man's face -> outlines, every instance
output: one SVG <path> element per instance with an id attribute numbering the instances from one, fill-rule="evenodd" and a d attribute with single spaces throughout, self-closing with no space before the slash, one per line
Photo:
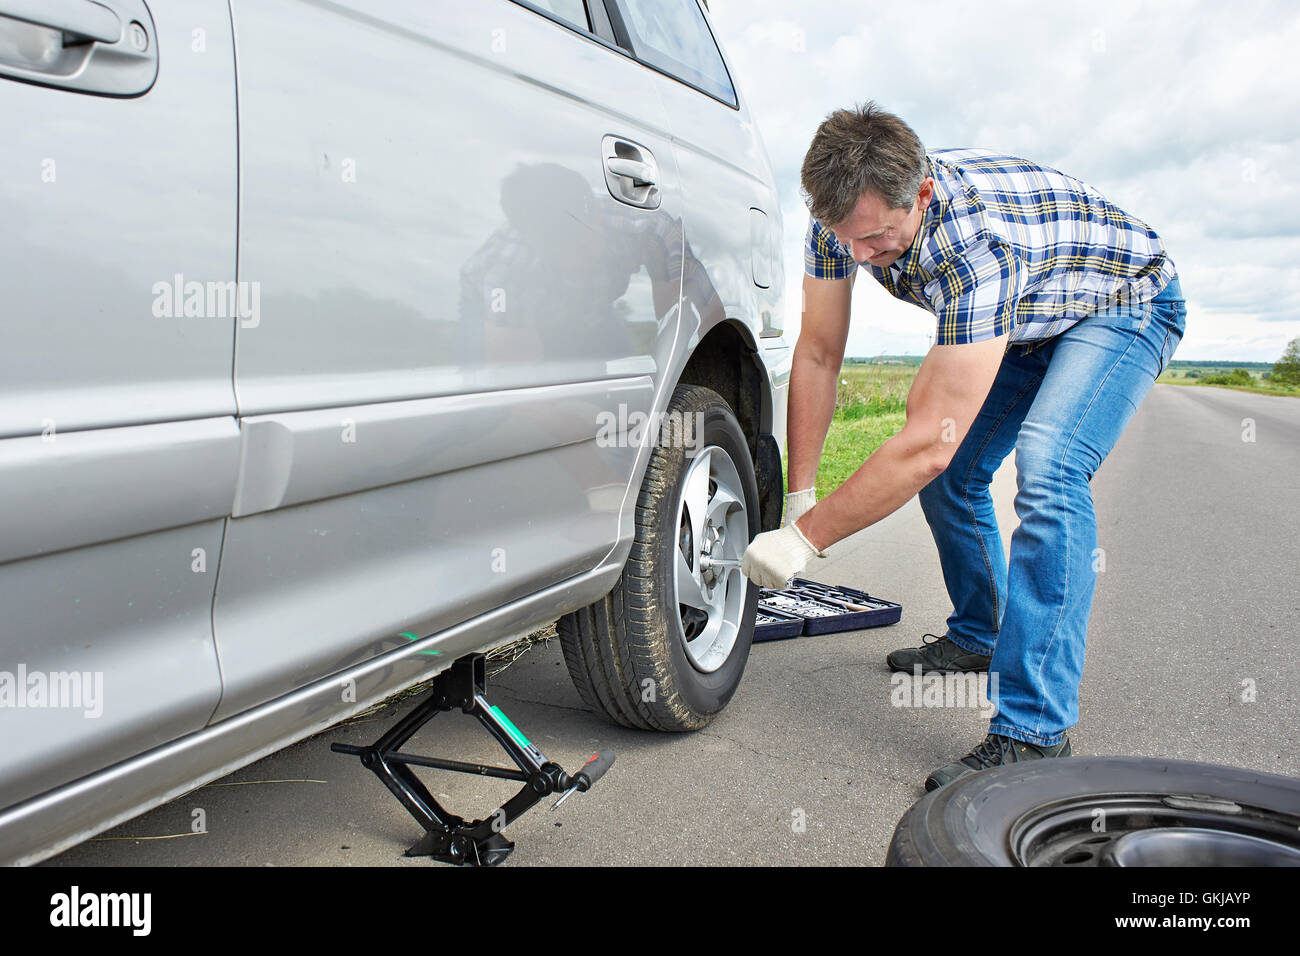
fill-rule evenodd
<path id="1" fill-rule="evenodd" d="M 830 226 L 836 237 L 852 254 L 856 261 L 883 268 L 893 263 L 909 249 L 916 235 L 933 192 L 933 180 L 926 176 L 912 205 L 905 208 L 893 208 L 879 196 L 869 193 L 863 195 L 850 215 L 844 222 Z"/>

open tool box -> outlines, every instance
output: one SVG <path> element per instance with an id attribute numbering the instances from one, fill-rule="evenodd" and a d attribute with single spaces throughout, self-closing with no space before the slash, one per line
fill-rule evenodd
<path id="1" fill-rule="evenodd" d="M 900 620 L 902 611 L 901 605 L 880 599 L 860 590 L 844 586 L 829 585 L 795 577 L 790 586 L 783 589 L 761 589 L 753 640 L 755 642 L 854 630 L 893 624 Z"/>

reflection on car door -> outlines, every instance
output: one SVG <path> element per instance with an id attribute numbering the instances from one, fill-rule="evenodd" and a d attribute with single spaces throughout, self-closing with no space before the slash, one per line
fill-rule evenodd
<path id="1" fill-rule="evenodd" d="M 261 322 L 238 329 L 236 380 L 242 439 L 239 485 L 213 614 L 225 688 L 217 719 L 590 569 L 611 549 L 638 452 L 623 440 L 597 441 L 602 412 L 649 410 L 677 330 L 682 245 L 680 192 L 660 102 L 641 67 L 576 30 L 508 0 L 461 3 L 233 0 L 238 52 L 241 168 L 240 277 L 261 287 Z M 578 589 L 555 615 L 599 597 Z"/>

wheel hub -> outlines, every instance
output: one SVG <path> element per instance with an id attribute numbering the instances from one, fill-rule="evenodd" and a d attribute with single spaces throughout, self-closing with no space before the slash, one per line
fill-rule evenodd
<path id="1" fill-rule="evenodd" d="M 1105 866 L 1300 866 L 1300 850 L 1280 843 L 1241 833 L 1193 827 L 1172 827 L 1127 833 L 1114 840 L 1101 854 L 1099 863 Z"/>
<path id="2" fill-rule="evenodd" d="M 681 623 L 681 636 L 689 659 L 695 668 L 706 673 L 718 669 L 727 660 L 738 637 L 748 583 L 739 571 L 741 554 L 748 537 L 748 521 L 743 490 L 739 475 L 728 453 L 716 446 L 707 446 L 695 456 L 684 478 L 678 509 L 678 548 L 674 582 Z"/>
<path id="3" fill-rule="evenodd" d="M 1013 855 L 1019 865 L 1080 867 L 1113 866 L 1227 866 L 1300 865 L 1300 836 L 1293 822 L 1278 815 L 1205 796 L 1142 794 L 1135 793 L 1064 800 L 1026 815 L 1013 828 L 1010 841 Z"/>

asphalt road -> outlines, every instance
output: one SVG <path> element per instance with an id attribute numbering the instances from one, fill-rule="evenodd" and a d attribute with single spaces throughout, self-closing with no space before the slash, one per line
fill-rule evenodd
<path id="1" fill-rule="evenodd" d="M 904 605 L 903 621 L 887 628 L 755 645 L 742 686 L 729 707 L 706 731 L 678 737 L 626 731 L 585 710 L 571 685 L 556 642 L 534 649 L 489 684 L 489 695 L 546 754 L 571 769 L 599 746 L 617 749 L 618 763 L 590 794 L 576 795 L 557 812 L 536 808 L 505 831 L 518 845 L 508 864 L 881 864 L 897 818 L 919 797 L 928 771 L 961 755 L 982 737 L 986 723 L 975 708 L 895 707 L 884 655 L 943 629 L 948 605 L 932 540 L 915 500 L 893 516 L 834 547 L 810 577 L 863 588 Z M 1079 723 L 1071 733 L 1075 754 L 1126 754 L 1194 759 L 1300 776 L 1295 734 L 1300 724 L 1297 571 L 1300 567 L 1300 401 L 1207 388 L 1157 386 L 1093 483 L 1105 560 L 1094 604 Z M 329 752 L 330 741 L 367 742 L 380 734 L 389 717 L 343 726 L 280 752 L 50 860 L 47 865 L 437 865 L 401 856 L 420 834 L 417 826 L 358 760 Z M 496 763 L 497 753 L 477 724 L 461 715 L 441 715 L 406 748 L 416 752 Z M 510 784 L 439 772 L 426 780 L 451 808 L 471 817 L 484 815 L 510 792 Z M 1009 461 L 994 481 L 1006 541 L 1013 527 L 1014 469 Z M 195 808 L 204 810 L 208 832 L 190 835 Z"/>

